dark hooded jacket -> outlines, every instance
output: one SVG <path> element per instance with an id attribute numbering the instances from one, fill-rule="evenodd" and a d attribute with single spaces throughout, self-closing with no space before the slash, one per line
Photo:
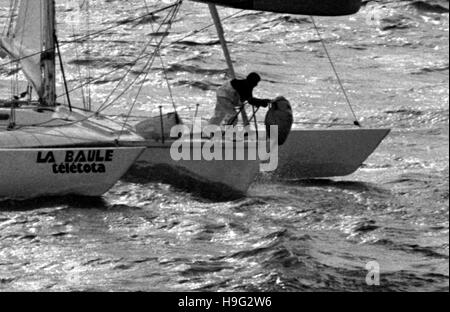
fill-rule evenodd
<path id="1" fill-rule="evenodd" d="M 253 97 L 253 89 L 256 87 L 251 84 L 245 79 L 235 79 L 231 81 L 231 83 L 232 87 L 237 91 L 240 97 L 241 102 L 243 103 L 247 102 L 251 105 L 258 107 L 267 107 L 271 101 L 272 100 L 266 99 L 260 99 Z"/>

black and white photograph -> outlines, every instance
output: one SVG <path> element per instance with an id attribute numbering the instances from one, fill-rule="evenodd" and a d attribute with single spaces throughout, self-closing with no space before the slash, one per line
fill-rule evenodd
<path id="1" fill-rule="evenodd" d="M 404 292 L 449 292 L 449 0 L 0 0 L 0 293 L 170 293 L 163 305 L 185 311 L 277 310 L 283 302 L 281 294 Z"/>

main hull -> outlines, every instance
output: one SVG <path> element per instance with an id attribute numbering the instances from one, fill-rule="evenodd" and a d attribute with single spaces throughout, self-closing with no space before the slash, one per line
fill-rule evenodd
<path id="1" fill-rule="evenodd" d="M 143 147 L 111 147 L 109 148 L 60 148 L 42 149 L 38 148 L 32 149 L 0 149 L 0 199 L 29 199 L 44 196 L 62 196 L 67 195 L 100 196 L 106 192 L 124 175 L 131 165 L 143 151 Z"/>
<path id="2" fill-rule="evenodd" d="M 44 109 L 33 106 L 27 106 L 14 109 L 0 107 L 0 176 L 0 200 L 7 199 L 29 199 L 42 196 L 61 196 L 68 195 L 99 196 L 103 194 L 117 182 L 127 171 L 144 149 L 142 145 L 143 138 L 117 124 L 112 123 L 105 119 L 94 117 L 92 113 L 71 112 L 61 107 Z"/>
<path id="3" fill-rule="evenodd" d="M 212 193 L 226 197 L 241 196 L 247 193 L 247 191 L 259 172 L 259 162 L 256 158 L 252 159 L 245 157 L 241 160 L 207 160 L 201 156 L 203 147 L 207 140 L 202 140 L 198 146 L 194 146 L 191 141 L 190 159 L 174 160 L 171 154 L 171 146 L 175 141 L 171 140 L 164 143 L 164 144 L 148 140 L 146 149 L 138 159 L 129 172 L 134 176 L 139 176 L 154 181 L 161 181 L 185 188 L 191 191 L 200 191 L 203 193 Z M 200 159 L 194 160 L 194 154 L 200 155 Z M 233 152 L 236 155 L 237 146 Z M 225 147 L 222 143 L 222 147 L 224 152 Z M 248 153 L 247 149 L 244 153 Z"/>

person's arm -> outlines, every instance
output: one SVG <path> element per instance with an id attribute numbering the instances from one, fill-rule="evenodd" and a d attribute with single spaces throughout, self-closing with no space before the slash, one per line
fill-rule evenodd
<path id="1" fill-rule="evenodd" d="M 272 101 L 273 100 L 267 99 L 261 99 L 253 97 L 253 90 L 249 89 L 244 92 L 244 94 L 245 100 L 251 105 L 259 108 L 260 107 L 267 107 Z"/>
<path id="2" fill-rule="evenodd" d="M 242 103 L 246 102 L 251 105 L 257 107 L 267 107 L 272 101 L 273 100 L 267 99 L 260 99 L 253 97 L 253 88 L 251 88 L 246 84 L 243 83 L 239 84 L 236 80 L 232 82 L 232 85 L 239 94 Z"/>
<path id="3" fill-rule="evenodd" d="M 249 104 L 258 107 L 266 107 L 273 101 L 270 99 L 260 99 L 252 97 L 248 101 Z"/>

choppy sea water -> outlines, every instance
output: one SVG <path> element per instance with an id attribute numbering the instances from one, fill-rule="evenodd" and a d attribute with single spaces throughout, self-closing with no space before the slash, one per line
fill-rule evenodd
<path id="1" fill-rule="evenodd" d="M 357 16 L 315 19 L 362 124 L 367 127 L 389 127 L 394 130 L 359 171 L 350 176 L 330 179 L 292 181 L 261 176 L 252 186 L 247 197 L 227 202 L 204 198 L 173 186 L 153 181 L 120 182 L 100 199 L 66 198 L 39 199 L 25 202 L 0 202 L 0 291 L 65 291 L 75 290 L 174 291 L 198 290 L 217 291 L 449 291 L 449 168 L 448 164 L 449 112 L 448 76 L 449 56 L 449 1 L 422 1 L 369 1 Z M 311 21 L 308 17 L 221 9 L 221 17 L 237 14 L 223 22 L 238 74 L 259 71 L 264 80 L 255 93 L 261 97 L 285 96 L 294 105 L 296 122 L 345 123 L 353 121 Z M 145 48 L 149 38 L 160 38 L 164 28 L 158 29 L 158 23 L 164 20 L 165 11 L 137 23 L 131 20 L 171 1 L 93 1 L 83 1 L 69 1 L 58 5 L 58 30 L 70 85 L 74 87 L 89 75 L 101 78 L 90 89 L 93 107 L 100 105 L 120 80 L 128 66 Z M 198 102 L 201 115 L 208 118 L 215 102 L 214 89 L 224 81 L 226 66 L 213 27 L 185 39 L 186 34 L 211 24 L 206 6 L 185 1 L 171 29 L 167 42 L 178 41 L 164 49 L 146 78 L 133 114 L 144 117 L 156 113 L 160 104 L 167 111 L 172 109 L 171 98 L 161 69 L 165 68 L 176 105 L 183 118 L 191 118 Z M 137 82 L 109 111 L 113 114 L 126 112 L 140 86 Z M 0 95 L 7 98 L 14 68 L 0 66 Z M 374 260 L 380 265 L 380 287 L 368 286 L 366 264 Z M 117 25 L 96 38 L 75 45 L 69 43 L 73 36 Z M 132 82 L 145 63 L 145 59 L 133 68 L 126 82 Z M 1 0 L 0 24 L 8 16 L 7 1 Z M 75 103 L 82 106 L 82 94 L 71 97 Z M 298 123 L 297 128 L 312 126 Z"/>

